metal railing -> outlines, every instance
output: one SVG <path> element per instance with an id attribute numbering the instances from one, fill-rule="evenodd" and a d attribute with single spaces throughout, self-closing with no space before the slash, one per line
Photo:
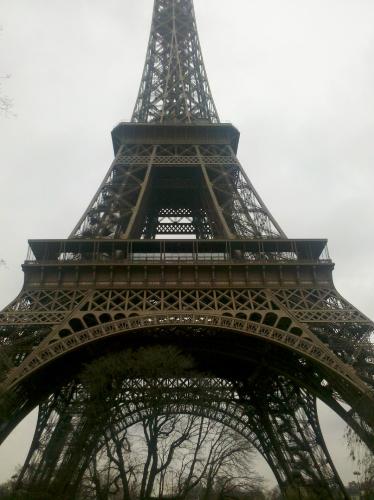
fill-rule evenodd
<path id="1" fill-rule="evenodd" d="M 236 264 L 245 263 L 249 264 L 290 263 L 331 263 L 326 240 L 188 240 L 92 240 L 74 239 L 72 240 L 31 240 L 26 263 L 83 263 L 114 264 L 155 263 L 225 263 Z"/>

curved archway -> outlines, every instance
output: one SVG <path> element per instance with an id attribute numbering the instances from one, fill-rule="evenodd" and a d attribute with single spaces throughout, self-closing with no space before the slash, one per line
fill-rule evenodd
<path id="1" fill-rule="evenodd" d="M 29 383 L 38 385 L 37 379 L 59 364 L 63 366 L 73 355 L 81 355 L 83 350 L 95 352 L 97 356 L 103 343 L 123 345 L 131 338 L 139 338 L 144 334 L 150 339 L 163 337 L 168 339 L 188 336 L 199 351 L 198 343 L 204 336 L 211 345 L 215 345 L 218 337 L 224 337 L 226 347 L 222 351 L 226 357 L 231 349 L 233 355 L 249 359 L 248 352 L 239 352 L 231 342 L 240 338 L 247 351 L 251 350 L 255 344 L 268 347 L 259 349 L 262 357 L 266 351 L 272 361 L 278 359 L 277 372 L 295 378 L 297 387 L 303 387 L 311 377 L 312 372 L 318 372 L 319 377 L 313 390 L 316 396 L 321 389 L 325 390 L 326 400 L 331 407 L 337 406 L 334 390 L 353 407 L 358 398 L 362 406 L 366 401 L 371 401 L 371 393 L 350 367 L 337 358 L 305 325 L 301 325 L 286 316 L 282 310 L 270 314 L 265 312 L 238 315 L 233 311 L 229 314 L 221 315 L 199 311 L 183 312 L 167 311 L 154 313 L 132 314 L 127 317 L 118 317 L 114 319 L 108 314 L 81 311 L 59 325 L 21 365 L 11 373 L 6 386 L 9 391 L 16 391 L 20 398 L 13 407 L 13 422 L 21 419 L 30 408 L 41 401 L 29 400 L 24 397 L 24 389 Z M 276 455 L 274 445 L 270 450 L 265 450 L 263 454 L 273 471 L 284 471 L 276 477 L 281 485 L 297 480 L 292 474 L 292 452 L 288 453 L 288 461 Z M 335 484 L 337 475 L 330 458 L 326 458 L 323 463 L 329 464 L 330 472 L 323 481 L 329 481 Z M 281 434 L 281 430 L 272 433 L 271 438 L 262 436 L 253 442 L 276 442 L 276 435 Z M 371 430 L 358 428 L 360 432 L 372 443 Z M 320 434 L 320 448 L 325 456 L 329 457 L 327 449 Z M 310 416 L 315 413 L 313 406 L 309 403 L 308 411 Z M 316 421 L 314 433 L 318 435 L 320 424 Z M 11 430 L 10 426 L 2 429 L 4 436 Z M 277 448 L 285 450 L 284 443 Z M 347 419 L 353 415 L 346 411 Z M 303 462 L 306 468 L 305 457 L 300 457 Z M 265 411 L 261 418 L 266 419 Z M 318 366 L 318 371 L 311 368 Z M 306 376 L 301 376 L 304 369 Z M 282 359 L 286 361 L 282 367 Z M 56 378 L 52 377 L 55 385 Z"/>
<path id="2" fill-rule="evenodd" d="M 279 311 L 275 322 L 275 314 L 272 319 L 276 326 L 267 325 L 261 322 L 255 322 L 253 314 L 248 319 L 232 316 L 221 316 L 204 312 L 171 312 L 137 315 L 110 321 L 109 314 L 105 316 L 83 313 L 75 317 L 70 318 L 68 324 L 62 324 L 17 368 L 12 371 L 3 387 L 9 392 L 20 387 L 35 375 L 72 353 L 106 339 L 119 338 L 123 339 L 127 336 L 142 331 L 153 332 L 158 335 L 159 331 L 175 328 L 198 330 L 194 338 L 214 332 L 224 332 L 228 335 L 232 332 L 238 334 L 244 338 L 264 342 L 295 354 L 299 361 L 298 367 L 311 362 L 319 365 L 323 375 L 320 380 L 318 390 L 324 385 L 329 391 L 337 391 L 342 399 L 350 405 L 353 411 L 343 412 L 334 398 L 328 396 L 325 401 L 346 420 L 350 420 L 349 424 L 354 425 L 370 448 L 374 448 L 374 443 L 369 420 L 374 418 L 370 410 L 373 400 L 371 391 L 357 376 L 352 368 L 341 361 L 320 341 L 306 328 L 302 329 Z M 11 430 L 38 401 L 28 401 L 24 398 L 20 412 L 17 417 L 17 406 L 21 403 L 16 401 L 12 411 L 13 422 L 9 425 L 2 425 L 1 433 L 3 440 Z M 356 412 L 369 422 L 365 429 L 361 429 L 351 416 Z M 90 322 L 92 326 L 80 329 L 84 322 Z M 258 314 L 258 319 L 265 320 L 266 314 Z M 72 331 L 72 325 L 77 326 L 76 331 Z M 282 325 L 285 329 L 277 328 Z"/>
<path id="3" fill-rule="evenodd" d="M 305 327 L 296 331 L 294 327 L 289 330 L 277 328 L 276 324 L 288 318 L 273 313 L 260 316 L 264 322 L 257 322 L 232 316 L 222 316 L 201 312 L 166 312 L 155 314 L 143 314 L 111 321 L 109 314 L 99 316 L 97 325 L 84 328 L 83 323 L 77 318 L 69 319 L 69 326 L 81 325 L 83 328 L 59 328 L 53 337 L 44 342 L 18 367 L 12 370 L 4 384 L 4 389 L 11 389 L 34 372 L 59 357 L 88 344 L 103 338 L 143 329 L 151 329 L 168 326 L 196 326 L 236 331 L 247 336 L 259 338 L 293 351 L 330 370 L 350 384 L 365 397 L 369 398 L 374 402 L 374 396 L 372 392 L 355 373 L 353 368 L 344 363 L 325 345 Z M 289 322 L 284 323 L 288 328 L 293 324 Z"/>
<path id="4" fill-rule="evenodd" d="M 205 376 L 176 378 L 157 379 L 157 398 L 152 392 L 155 388 L 155 381 L 144 379 L 126 379 L 120 389 L 119 396 L 115 403 L 116 409 L 108 421 L 118 430 L 126 428 L 139 422 L 149 412 L 153 415 L 155 411 L 159 415 L 181 414 L 200 415 L 219 422 L 239 433 L 258 449 L 272 469 L 280 485 L 284 489 L 291 486 L 296 480 L 308 488 L 311 480 L 313 488 L 318 484 L 326 489 L 326 498 L 330 498 L 329 494 L 330 488 L 338 490 L 341 486 L 322 438 L 318 433 L 318 421 L 316 416 L 315 399 L 309 397 L 284 378 L 279 378 L 273 389 L 278 395 L 271 403 L 261 399 L 260 405 L 256 400 L 263 390 L 260 386 L 257 395 L 255 390 L 249 401 L 247 389 L 229 381 Z M 40 422 L 39 428 L 48 429 L 47 445 L 54 449 L 61 440 L 61 429 L 66 427 L 66 414 L 70 418 L 77 411 L 63 405 L 66 413 L 60 415 L 54 432 L 50 434 L 53 427 L 45 422 Z M 75 425 L 74 440 L 83 432 L 85 453 L 90 453 L 91 448 L 97 448 L 97 434 L 86 434 L 86 425 L 83 414 L 82 426 L 74 416 Z M 68 454 L 62 461 L 63 466 L 69 468 L 71 474 L 75 474 L 74 460 L 81 460 L 81 452 L 75 455 L 70 453 L 74 446 L 66 439 Z M 40 457 L 42 439 L 39 434 L 36 438 L 36 453 Z M 288 415 L 283 414 L 284 396 L 287 395 Z M 49 459 L 45 466 L 51 468 L 50 453 L 45 453 Z M 262 418 L 264 413 L 269 415 L 266 426 Z M 39 465 L 36 469 L 43 477 L 43 467 Z M 308 428 L 299 424 L 304 421 L 309 421 Z M 298 477 L 294 476 L 295 470 L 299 470 Z M 33 482 L 37 482 L 39 478 L 33 476 Z M 283 452 L 279 452 L 281 441 Z M 75 469 L 80 470 L 78 462 Z M 292 433 L 284 440 L 287 433 Z M 280 408 L 275 412 L 277 404 Z M 301 448 L 297 452 L 295 446 Z M 104 427 L 107 422 L 104 418 Z M 278 437 L 279 443 L 275 442 Z"/>

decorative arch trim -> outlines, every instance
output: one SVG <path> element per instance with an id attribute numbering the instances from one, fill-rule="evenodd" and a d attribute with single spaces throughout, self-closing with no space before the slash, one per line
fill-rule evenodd
<path id="1" fill-rule="evenodd" d="M 210 313 L 190 312 L 172 312 L 166 312 L 140 315 L 100 324 L 70 334 L 64 338 L 54 338 L 47 344 L 41 344 L 21 365 L 10 372 L 7 379 L 3 385 L 3 389 L 8 390 L 17 385 L 33 373 L 58 358 L 63 356 L 88 344 L 106 338 L 140 330 L 171 326 L 206 327 L 214 329 L 235 331 L 243 335 L 264 340 L 291 350 L 325 367 L 356 387 L 359 392 L 373 398 L 370 389 L 359 379 L 353 368 L 340 361 L 322 342 L 310 337 L 308 331 L 303 331 L 300 335 L 271 326 L 240 318 L 227 316 L 221 316 Z"/>

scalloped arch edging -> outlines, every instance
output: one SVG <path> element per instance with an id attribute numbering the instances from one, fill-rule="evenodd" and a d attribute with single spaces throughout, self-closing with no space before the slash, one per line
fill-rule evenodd
<path id="1" fill-rule="evenodd" d="M 148 314 L 130 317 L 98 325 L 76 332 L 65 338 L 55 339 L 47 345 L 43 344 L 32 353 L 29 359 L 17 368 L 11 371 L 3 386 L 7 391 L 37 370 L 56 359 L 83 346 L 101 339 L 138 330 L 169 326 L 198 326 L 235 331 L 247 336 L 259 338 L 282 346 L 298 353 L 326 367 L 356 386 L 362 392 L 366 393 L 370 392 L 366 385 L 358 378 L 353 369 L 342 362 L 326 347 L 321 343 L 309 339 L 307 333 L 301 336 L 270 326 L 248 320 L 226 316 L 220 316 L 208 313 L 190 313 L 162 312 L 164 313 Z"/>

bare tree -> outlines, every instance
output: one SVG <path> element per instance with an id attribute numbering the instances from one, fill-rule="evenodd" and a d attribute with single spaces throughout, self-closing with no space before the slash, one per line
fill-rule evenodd
<path id="1" fill-rule="evenodd" d="M 365 492 L 365 495 L 370 495 L 366 498 L 370 498 L 374 497 L 374 456 L 371 452 L 355 432 L 349 427 L 347 427 L 345 437 L 347 441 L 350 457 L 356 468 L 355 474 L 356 474 L 358 486 L 359 486 L 361 491 Z"/>
<path id="2" fill-rule="evenodd" d="M 119 498 L 123 499 L 136 498 L 143 500 L 154 497 L 159 498 L 169 497 L 181 499 L 186 499 L 198 496 L 202 499 L 221 498 L 233 498 L 258 491 L 262 484 L 261 479 L 254 474 L 252 466 L 253 452 L 248 442 L 223 426 L 206 418 L 192 415 L 170 415 L 150 416 L 126 432 L 126 447 L 116 451 L 112 441 L 106 441 L 105 448 L 93 456 L 84 477 L 85 490 L 93 492 L 92 498 Z"/>
<path id="3" fill-rule="evenodd" d="M 45 491 L 45 495 L 62 499 L 143 499 L 171 497 L 181 499 L 199 498 L 205 500 L 216 498 L 234 498 L 248 495 L 261 487 L 261 479 L 255 475 L 252 466 L 254 451 L 248 440 L 227 427 L 230 422 L 221 423 L 213 410 L 211 413 L 209 395 L 204 384 L 213 377 L 197 372 L 191 359 L 172 347 L 154 347 L 135 351 L 130 350 L 103 357 L 87 366 L 76 382 L 65 394 L 64 413 L 52 412 L 50 429 L 44 450 L 41 439 L 36 461 L 19 484 L 29 492 Z"/>
<path id="4" fill-rule="evenodd" d="M 218 422 L 194 413 L 195 407 L 180 409 L 173 398 L 165 397 L 165 386 L 160 380 L 190 376 L 194 373 L 192 361 L 174 348 L 161 347 L 125 353 L 106 358 L 90 366 L 81 377 L 90 399 L 85 404 L 90 406 L 96 422 L 101 420 L 106 429 L 101 440 L 101 448 L 97 449 L 84 476 L 84 482 L 98 493 L 98 488 L 110 497 L 147 499 L 154 497 L 174 496 L 181 499 L 188 498 L 198 487 L 204 499 L 212 498 L 218 491 L 221 497 L 238 492 L 253 491 L 260 486 L 261 480 L 254 473 L 251 465 L 253 458 L 253 448 L 247 440 Z M 123 412 L 128 410 L 126 404 L 130 404 L 135 408 L 137 399 L 142 400 L 138 410 L 138 422 L 129 427 L 123 427 Z M 123 382 L 132 377 L 137 382 L 138 392 L 125 402 L 122 394 L 129 392 Z"/>

